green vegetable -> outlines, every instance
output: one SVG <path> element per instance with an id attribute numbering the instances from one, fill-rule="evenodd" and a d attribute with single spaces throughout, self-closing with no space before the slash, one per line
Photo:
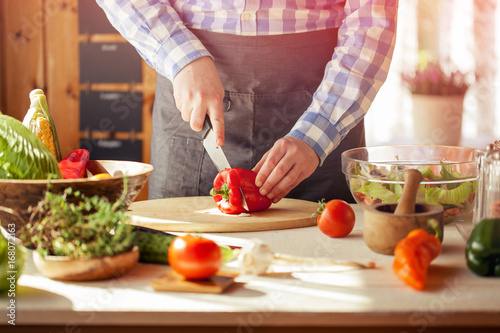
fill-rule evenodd
<path id="1" fill-rule="evenodd" d="M 433 171 L 428 167 L 424 168 L 416 168 L 421 172 L 424 179 L 435 180 L 439 180 L 439 177 L 435 175 Z"/>
<path id="2" fill-rule="evenodd" d="M 62 178 L 62 176 L 56 159 L 46 146 L 28 129 L 18 120 L 12 117 L 0 114 L 0 178 L 7 179 L 35 179 Z"/>
<path id="3" fill-rule="evenodd" d="M 0 294 L 6 292 L 10 293 L 13 289 L 12 286 L 16 286 L 23 269 L 27 253 L 26 249 L 22 246 L 13 241 L 9 242 L 0 231 Z"/>
<path id="4" fill-rule="evenodd" d="M 110 202 L 104 197 L 96 196 L 88 197 L 78 191 L 74 191 L 70 186 L 61 194 L 56 194 L 46 191 L 45 196 L 32 211 L 30 219 L 21 234 L 21 238 L 26 246 L 34 247 L 42 257 L 47 255 L 66 256 L 73 258 L 97 258 L 115 255 L 130 251 L 133 246 L 133 226 L 126 223 L 129 217 L 126 211 L 123 201 L 124 196 L 127 192 L 126 181 L 125 177 L 123 195 L 114 203 Z"/>
<path id="5" fill-rule="evenodd" d="M 467 178 L 465 176 L 457 172 L 452 170 L 451 165 L 445 165 L 445 164 L 441 162 L 441 170 L 440 172 L 441 180 L 454 180 Z M 451 183 L 447 185 L 449 189 L 452 189 L 460 185 L 460 183 Z"/>
<path id="6" fill-rule="evenodd" d="M 467 265 L 471 271 L 480 276 L 500 276 L 500 218 L 495 218 L 489 219 L 487 218 L 480 221 L 474 228 L 466 245 L 466 257 Z"/>
<path id="7" fill-rule="evenodd" d="M 136 228 L 133 233 L 134 234 L 133 243 L 139 247 L 140 251 L 140 256 L 139 261 L 142 262 L 149 263 L 168 264 L 168 249 L 171 243 L 176 236 L 169 234 L 153 230 L 149 231 L 144 229 Z"/>
<path id="8" fill-rule="evenodd" d="M 465 182 L 456 187 L 452 189 L 447 189 L 436 187 L 428 188 L 425 192 L 426 198 L 426 202 L 438 204 L 449 205 L 457 204 L 462 202 L 467 201 L 470 195 L 473 191 L 473 186 L 472 182 Z"/>
<path id="9" fill-rule="evenodd" d="M 355 191 L 369 196 L 371 197 L 379 199 L 383 202 L 395 202 L 399 200 L 402 186 L 398 184 L 396 192 L 388 188 L 383 184 L 375 182 L 366 182 L 362 187 Z"/>
<path id="10" fill-rule="evenodd" d="M 222 245 L 218 244 L 222 254 L 223 262 L 224 263 L 231 261 L 235 256 L 233 251 L 230 247 L 226 245 Z"/>

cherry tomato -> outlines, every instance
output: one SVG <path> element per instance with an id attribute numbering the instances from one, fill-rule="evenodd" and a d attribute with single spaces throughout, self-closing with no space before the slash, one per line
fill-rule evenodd
<path id="1" fill-rule="evenodd" d="M 219 247 L 214 241 L 198 236 L 189 234 L 182 236 L 177 236 L 170 245 L 168 251 L 168 258 L 169 264 L 174 270 L 188 279 L 196 280 L 209 278 L 217 272 L 222 263 L 222 255 Z"/>
<path id="2" fill-rule="evenodd" d="M 318 210 L 317 225 L 322 232 L 329 237 L 338 238 L 347 236 L 353 229 L 355 222 L 355 214 L 351 206 L 347 202 L 337 199 L 328 201 L 325 205 L 324 200 L 320 202 L 320 207 Z"/>

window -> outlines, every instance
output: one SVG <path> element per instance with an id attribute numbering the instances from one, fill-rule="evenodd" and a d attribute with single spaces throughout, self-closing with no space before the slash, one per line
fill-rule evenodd
<path id="1" fill-rule="evenodd" d="M 417 62 L 419 43 L 431 48 L 441 59 L 449 59 L 463 71 L 475 71 L 479 78 L 469 90 L 465 99 L 462 126 L 462 139 L 460 145 L 479 148 L 483 148 L 495 139 L 500 139 L 500 36 L 499 32 L 500 18 L 500 7 L 495 0 L 400 0 L 397 41 L 392 64 L 387 80 L 377 96 L 365 119 L 367 142 L 368 146 L 387 144 L 411 144 L 413 132 L 412 125 L 413 119 L 411 95 L 402 84 L 400 75 L 403 71 L 412 69 Z M 430 38 L 438 39 L 433 41 L 427 40 Z"/>

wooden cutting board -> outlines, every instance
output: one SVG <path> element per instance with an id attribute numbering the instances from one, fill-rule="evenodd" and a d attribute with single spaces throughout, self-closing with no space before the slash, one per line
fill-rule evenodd
<path id="1" fill-rule="evenodd" d="M 179 274 L 172 270 L 168 270 L 164 275 L 152 281 L 150 285 L 155 291 L 169 291 L 184 292 L 203 293 L 218 294 L 222 293 L 231 285 L 232 285 L 237 274 L 232 272 L 220 272 L 206 280 L 188 280 Z"/>
<path id="2" fill-rule="evenodd" d="M 238 232 L 272 230 L 296 228 L 316 225 L 316 216 L 311 216 L 318 209 L 318 203 L 314 202 L 295 199 L 283 199 L 264 211 L 238 215 L 223 214 L 217 208 L 214 200 L 210 195 L 200 197 L 185 197 L 137 201 L 131 204 L 129 208 L 132 219 L 132 224 L 164 231 L 181 232 Z"/>

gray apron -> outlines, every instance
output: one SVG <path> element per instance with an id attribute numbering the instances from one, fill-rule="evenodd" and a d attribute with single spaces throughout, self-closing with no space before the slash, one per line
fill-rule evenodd
<path id="1" fill-rule="evenodd" d="M 193 32 L 213 56 L 225 90 L 224 104 L 225 128 L 225 142 L 223 149 L 231 166 L 252 169 L 274 142 L 287 134 L 312 101 L 312 96 L 323 78 L 325 66 L 332 57 L 337 41 L 337 29 L 277 36 L 239 36 L 194 30 Z M 154 169 L 149 181 L 149 199 L 188 196 L 208 196 L 217 171 L 202 145 L 201 134 L 190 129 L 189 123 L 183 121 L 174 101 L 172 83 L 167 79 L 158 74 L 154 106 L 151 149 L 151 159 Z M 328 156 L 321 167 L 289 193 L 286 197 L 315 201 L 321 200 L 342 199 L 353 202 L 345 177 L 342 173 L 340 155 L 344 150 L 365 145 L 363 121 L 346 136 L 335 151 Z"/>

